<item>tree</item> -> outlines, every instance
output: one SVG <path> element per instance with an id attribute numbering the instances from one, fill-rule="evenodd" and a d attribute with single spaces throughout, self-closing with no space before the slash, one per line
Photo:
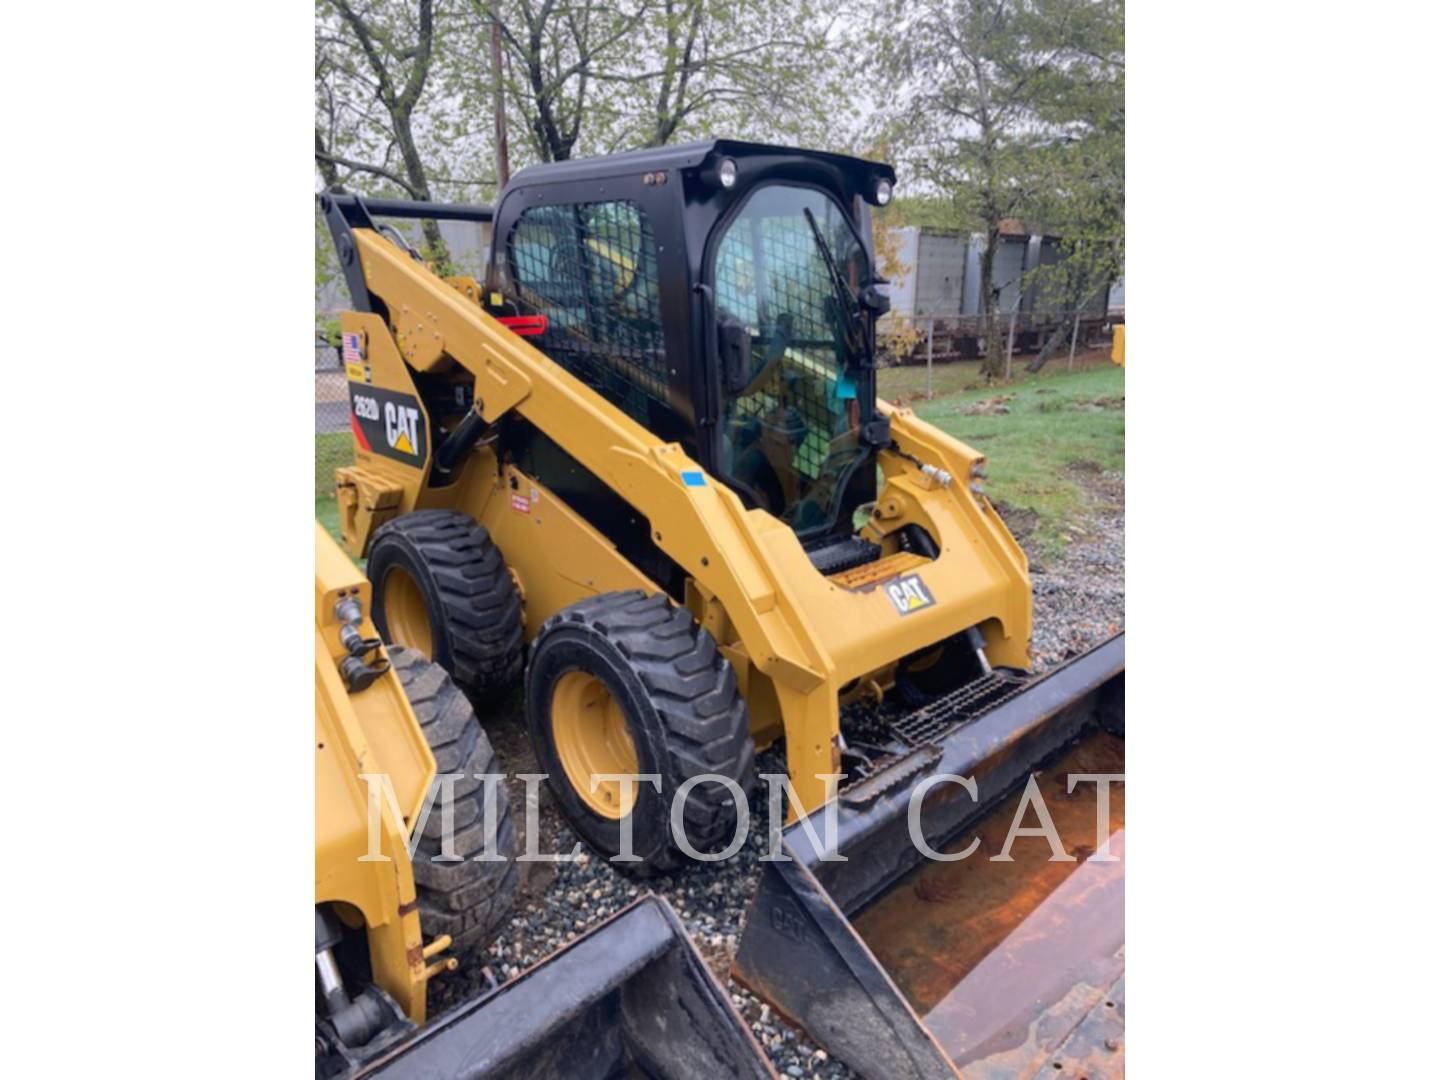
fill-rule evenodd
<path id="1" fill-rule="evenodd" d="M 435 56 L 435 0 L 416 0 L 415 5 L 378 0 L 321 0 L 317 38 L 317 85 L 316 164 L 327 187 L 336 191 L 343 185 L 340 169 L 381 178 L 400 188 L 411 199 L 426 201 L 432 199 L 430 179 L 415 136 L 415 120 Z M 429 219 L 422 224 L 429 257 L 444 264 L 448 256 L 437 223 Z M 376 116 L 373 105 L 378 104 L 383 115 Z M 355 148 L 354 156 L 347 152 L 347 145 Z"/>
<path id="2" fill-rule="evenodd" d="M 1076 54 L 1069 64 L 1057 67 L 1047 75 L 1038 97 L 1037 114 L 1058 130 L 1045 156 L 1047 180 L 1036 201 L 1036 215 L 1061 237 L 1062 262 L 1038 269 L 1033 280 L 1056 297 L 1062 310 L 1076 310 L 1107 290 L 1124 268 L 1124 28 L 1122 0 L 1098 0 L 1079 11 L 1073 28 Z M 1056 328 L 1026 369 L 1038 373 L 1053 353 L 1072 337 L 1078 321 Z"/>
<path id="3" fill-rule="evenodd" d="M 684 131 L 695 133 L 728 124 L 743 130 L 765 129 L 773 137 L 797 137 L 807 129 L 818 129 L 836 107 L 844 81 L 834 76 L 828 41 L 836 20 L 836 5 L 828 0 L 800 0 L 787 4 L 759 3 L 749 0 L 663 0 L 656 15 L 646 21 L 645 54 L 655 58 L 638 71 L 607 76 L 611 82 L 629 82 L 642 88 L 642 100 L 637 111 L 637 135 L 649 146 L 666 145 Z"/>
<path id="4" fill-rule="evenodd" d="M 488 92 L 493 74 L 480 43 L 493 17 L 499 21 L 506 53 L 505 96 L 523 122 L 527 148 L 534 159 L 548 162 L 642 146 L 657 146 L 723 129 L 768 138 L 803 138 L 801 132 L 830 133 L 845 80 L 836 67 L 825 61 L 839 0 L 800 0 L 782 5 L 755 0 L 623 0 L 602 4 L 587 0 L 470 0 L 469 46 L 459 60 L 471 70 L 468 103 L 478 116 L 491 108 Z"/>
<path id="5" fill-rule="evenodd" d="M 317 184 L 322 188 L 422 200 L 473 201 L 493 198 L 497 188 L 492 142 L 496 73 L 490 50 L 492 18 L 501 30 L 503 100 L 514 123 L 514 163 L 547 162 L 699 137 L 715 132 L 843 149 L 844 98 L 849 70 L 825 60 L 840 0 L 801 0 L 789 5 L 753 0 L 317 0 L 315 150 Z M 425 221 L 422 230 L 428 257 L 448 266 L 450 259 L 436 222 Z"/>
<path id="6" fill-rule="evenodd" d="M 598 74 L 623 64 L 638 25 L 651 9 L 651 0 L 623 0 L 609 5 L 583 0 L 470 0 L 466 47 L 455 59 L 470 70 L 476 83 L 469 101 L 482 114 L 491 108 L 490 88 L 493 78 L 487 49 L 481 49 L 493 20 L 499 24 L 508 68 L 503 79 L 507 100 L 524 123 L 524 133 L 533 158 L 548 162 L 568 160 L 574 155 L 585 128 L 604 128 L 616 111 L 613 103 L 592 93 Z"/>
<path id="7" fill-rule="evenodd" d="M 1057 78 L 1087 56 L 1089 42 L 1081 31 L 1092 23 L 1085 10 L 1094 0 L 875 0 L 875 65 L 893 91 L 886 109 L 893 138 L 910 173 L 934 189 L 949 194 L 956 225 L 977 230 L 985 237 L 979 262 L 986 345 L 981 371 L 989 379 L 1003 370 L 1002 324 L 993 267 L 1006 221 L 1028 217 L 1037 209 L 1039 195 L 1053 179 L 1050 151 L 1063 129 L 1064 100 Z"/>

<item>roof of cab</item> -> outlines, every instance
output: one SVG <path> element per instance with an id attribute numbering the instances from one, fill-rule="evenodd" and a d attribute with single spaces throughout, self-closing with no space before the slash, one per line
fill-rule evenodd
<path id="1" fill-rule="evenodd" d="M 548 183 L 601 178 L 667 169 L 697 168 L 713 154 L 740 158 L 751 156 L 791 156 L 823 161 L 846 171 L 886 178 L 894 183 L 894 168 L 887 164 L 829 152 L 726 139 L 711 139 L 691 143 L 635 150 L 609 155 L 533 165 L 522 170 L 512 177 L 508 186 L 512 188 L 535 183 Z"/>

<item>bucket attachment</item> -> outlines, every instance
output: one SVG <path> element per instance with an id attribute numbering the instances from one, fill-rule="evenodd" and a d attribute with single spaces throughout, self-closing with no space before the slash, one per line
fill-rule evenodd
<path id="1" fill-rule="evenodd" d="M 969 686 L 918 709 L 930 740 L 840 792 L 834 832 L 826 835 L 823 810 L 789 827 L 782 833 L 781 861 L 766 861 L 736 957 L 734 976 L 851 1067 L 873 1080 L 1042 1077 L 1117 1077 L 1123 1074 L 1124 784 L 1092 779 L 1124 773 L 1124 634 L 975 711 Z M 941 774 L 974 779 L 975 796 L 956 780 L 933 781 L 916 800 L 917 825 L 929 848 L 940 853 L 970 852 L 958 861 L 933 861 L 910 840 L 911 793 Z M 1041 801 L 1061 851 L 1042 834 Z M 1097 836 L 1101 799 L 1109 813 L 1108 836 Z"/>
<path id="2" fill-rule="evenodd" d="M 717 1077 L 774 1080 L 775 1074 L 748 1028 L 689 941 L 681 922 L 665 899 L 647 895 L 509 983 L 436 1019 L 354 1075 L 379 1080 L 514 1080 L 562 1077 L 577 1080 L 607 1080 L 636 1077 L 676 1080 L 713 1080 Z"/>

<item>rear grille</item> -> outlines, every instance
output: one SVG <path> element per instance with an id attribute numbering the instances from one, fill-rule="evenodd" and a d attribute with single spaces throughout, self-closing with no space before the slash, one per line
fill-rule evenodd
<path id="1" fill-rule="evenodd" d="M 897 717 L 891 727 L 892 733 L 912 748 L 928 744 L 952 728 L 968 721 L 1006 701 L 1026 685 L 1025 680 L 993 671 L 927 704 Z"/>

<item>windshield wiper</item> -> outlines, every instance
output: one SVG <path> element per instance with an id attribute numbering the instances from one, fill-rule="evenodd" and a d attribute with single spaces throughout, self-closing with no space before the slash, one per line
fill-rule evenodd
<path id="1" fill-rule="evenodd" d="M 846 321 L 846 340 L 852 349 L 863 349 L 864 336 L 861 324 L 860 304 L 841 275 L 830 248 L 823 236 L 813 213 L 809 207 L 804 207 L 803 212 L 821 253 L 833 284 L 840 297 Z"/>

